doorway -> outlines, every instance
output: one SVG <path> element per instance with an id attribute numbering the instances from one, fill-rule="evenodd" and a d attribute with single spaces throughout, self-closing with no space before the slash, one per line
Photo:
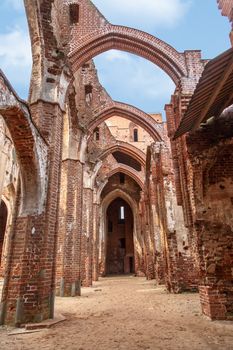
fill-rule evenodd
<path id="1" fill-rule="evenodd" d="M 133 234 L 134 226 L 133 214 L 131 208 L 128 203 L 119 197 L 112 201 L 109 206 L 107 210 L 107 224 L 106 267 L 106 271 L 107 275 L 112 274 L 117 275 L 134 273 L 135 270 L 134 265 L 134 249 Z"/>

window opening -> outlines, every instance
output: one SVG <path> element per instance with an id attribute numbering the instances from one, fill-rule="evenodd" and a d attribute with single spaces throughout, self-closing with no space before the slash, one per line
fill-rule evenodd
<path id="1" fill-rule="evenodd" d="M 96 128 L 94 131 L 94 139 L 95 141 L 99 141 L 100 139 L 100 133 L 99 128 Z"/>
<path id="2" fill-rule="evenodd" d="M 71 25 L 76 24 L 79 22 L 79 5 L 77 4 L 70 4 L 69 7 L 70 23 Z"/>
<path id="3" fill-rule="evenodd" d="M 138 142 L 138 129 L 134 129 L 134 142 Z"/>
<path id="4" fill-rule="evenodd" d="M 85 88 L 85 96 L 86 102 L 90 107 L 92 100 L 92 93 L 93 89 L 92 85 L 86 85 Z"/>
<path id="5" fill-rule="evenodd" d="M 125 218 L 125 210 L 124 206 L 121 206 L 120 209 L 120 220 L 124 220 Z"/>
<path id="6" fill-rule="evenodd" d="M 120 184 L 124 184 L 125 182 L 125 174 L 121 173 L 120 173 L 119 177 L 120 175 Z"/>

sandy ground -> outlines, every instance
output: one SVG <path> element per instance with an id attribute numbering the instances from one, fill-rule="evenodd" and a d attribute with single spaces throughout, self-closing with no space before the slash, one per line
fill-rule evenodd
<path id="1" fill-rule="evenodd" d="M 177 295 L 167 294 L 163 287 L 155 287 L 153 281 L 147 281 L 143 278 L 127 277 L 112 277 L 110 278 L 102 279 L 91 288 L 83 288 L 82 297 L 72 298 L 56 298 L 56 311 L 61 313 L 67 317 L 66 321 L 50 329 L 41 331 L 37 333 L 13 336 L 8 334 L 13 330 L 6 327 L 0 328 L 0 350 L 19 350 L 99 350 L 122 349 L 134 350 L 139 349 L 168 350 L 203 350 L 212 349 L 233 350 L 233 322 L 212 322 L 201 316 L 198 294 L 183 294 Z"/>

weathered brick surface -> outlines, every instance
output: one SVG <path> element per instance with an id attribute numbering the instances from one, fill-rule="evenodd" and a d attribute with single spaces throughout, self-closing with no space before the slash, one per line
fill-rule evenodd
<path id="1" fill-rule="evenodd" d="M 81 264 L 81 253 L 82 221 L 83 216 L 82 213 L 82 193 L 81 189 L 83 185 L 83 165 L 77 160 L 68 159 L 63 161 L 62 165 L 61 184 L 61 190 L 59 214 L 58 241 L 57 250 L 57 274 L 56 278 L 57 282 L 57 294 L 61 296 L 74 296 L 80 294 L 81 274 L 80 268 Z"/>
<path id="2" fill-rule="evenodd" d="M 232 253 L 233 249 L 232 242 L 233 231 L 232 220 L 232 196 L 233 192 L 232 181 L 233 177 L 232 138 L 232 108 L 225 112 L 220 118 L 207 124 L 193 134 L 188 137 L 187 142 L 189 155 L 194 175 L 193 189 L 194 193 L 194 199 L 196 208 L 194 220 L 194 250 L 196 253 L 196 265 L 198 266 L 200 275 L 200 289 L 202 308 L 204 313 L 212 319 L 231 319 L 233 312 L 233 299 L 232 268 L 233 264 Z"/>

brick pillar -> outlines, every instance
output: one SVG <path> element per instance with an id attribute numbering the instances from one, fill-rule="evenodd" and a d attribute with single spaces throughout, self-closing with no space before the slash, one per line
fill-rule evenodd
<path id="1" fill-rule="evenodd" d="M 83 188 L 83 200 L 82 223 L 82 229 L 81 252 L 82 256 L 81 269 L 81 277 L 83 286 L 88 287 L 92 285 L 92 277 L 93 243 L 93 190 L 90 188 Z"/>
<path id="2" fill-rule="evenodd" d="M 144 240 L 143 242 L 141 219 L 142 218 L 141 214 L 142 214 L 140 210 L 138 209 L 134 214 L 134 248 L 135 268 L 135 272 L 136 276 L 140 277 L 144 277 L 145 275 L 144 253 Z M 140 209 L 141 209 L 141 203 L 140 205 Z"/>
<path id="3" fill-rule="evenodd" d="M 158 215 L 156 208 L 156 190 L 155 181 L 157 180 L 152 178 L 150 181 L 150 208 L 151 226 L 153 230 L 154 248 L 155 260 L 154 267 L 155 273 L 155 277 L 157 284 L 164 284 L 164 260 L 162 248 L 161 235 L 159 224 L 159 220 Z"/>
<path id="4" fill-rule="evenodd" d="M 81 254 L 81 245 L 82 209 L 82 197 L 83 175 L 83 164 L 78 160 L 67 159 L 62 162 L 61 187 L 61 193 L 59 211 L 59 223 L 58 240 L 57 273 L 56 279 L 57 281 L 57 295 L 62 296 L 75 296 L 81 294 L 81 278 L 80 274 Z"/>
<path id="5" fill-rule="evenodd" d="M 100 206 L 99 217 L 99 260 L 98 264 L 99 276 L 100 276 L 104 277 L 106 274 L 106 248 L 105 229 L 106 231 L 105 222 L 105 214 L 104 210 L 103 205 Z"/>
<path id="6" fill-rule="evenodd" d="M 60 176 L 61 152 L 62 131 L 63 113 L 58 105 L 40 101 L 32 106 L 31 111 L 34 118 L 40 119 L 40 129 L 49 147 L 48 167 L 47 172 L 47 182 L 48 186 L 45 204 L 41 213 L 30 214 L 24 213 L 20 213 L 19 208 L 21 198 L 19 192 L 17 198 L 15 216 L 14 215 L 11 235 L 11 244 L 7 262 L 6 273 L 1 306 L 1 324 L 5 323 L 10 324 L 18 325 L 29 322 L 39 322 L 45 319 L 52 318 L 54 313 L 55 277 L 57 219 Z"/>
<path id="7" fill-rule="evenodd" d="M 151 231 L 151 224 L 150 219 L 148 198 L 144 198 L 143 194 L 142 197 L 143 217 L 142 219 L 144 234 L 145 249 L 146 249 L 145 255 L 146 271 L 146 275 L 147 279 L 154 279 L 155 277 L 154 264 L 154 246 L 153 241 L 151 235 L 153 234 Z"/>
<path id="8" fill-rule="evenodd" d="M 93 209 L 93 271 L 92 273 L 93 277 L 93 281 L 98 281 L 99 273 L 99 230 L 99 204 L 95 203 L 94 202 Z"/>

